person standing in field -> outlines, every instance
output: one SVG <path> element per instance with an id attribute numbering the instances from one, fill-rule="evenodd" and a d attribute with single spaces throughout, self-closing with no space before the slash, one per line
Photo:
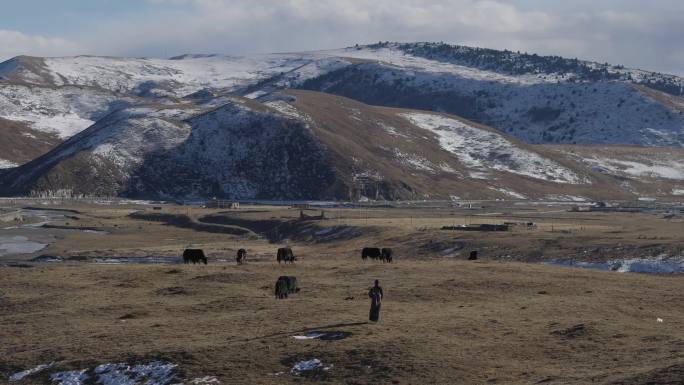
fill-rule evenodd
<path id="1" fill-rule="evenodd" d="M 368 295 L 371 300 L 371 306 L 369 316 L 369 320 L 374 322 L 378 322 L 382 299 L 383 297 L 383 290 L 379 285 L 379 281 L 375 279 L 375 284 L 369 291 Z"/>

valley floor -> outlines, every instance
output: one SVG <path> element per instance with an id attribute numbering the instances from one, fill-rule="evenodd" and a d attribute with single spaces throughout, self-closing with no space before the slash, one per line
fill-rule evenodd
<path id="1" fill-rule="evenodd" d="M 175 363 L 181 379 L 218 379 L 224 384 L 340 383 L 347 384 L 483 384 L 487 383 L 612 384 L 680 383 L 684 377 L 684 306 L 681 275 L 650 275 L 576 269 L 524 262 L 588 254 L 587 260 L 635 256 L 654 250 L 673 254 L 682 244 L 681 224 L 649 214 L 585 214 L 594 221 L 553 208 L 527 213 L 528 217 L 548 216 L 557 219 L 536 219 L 537 229 L 500 233 L 467 233 L 438 231 L 438 226 L 482 219 L 453 210 L 438 213 L 428 210 L 326 210 L 327 220 L 289 221 L 300 214 L 295 209 L 252 207 L 234 211 L 163 207 L 162 213 L 178 217 L 135 219 L 128 215 L 141 207 L 83 206 L 50 223 L 55 226 L 99 229 L 106 233 L 39 227 L 2 229 L 2 237 L 26 236 L 50 244 L 46 249 L 23 257 L 0 256 L 0 378 L 53 361 L 54 366 L 14 384 L 49 383 L 49 372 L 92 368 L 103 363 L 145 363 L 158 359 Z M 204 248 L 209 256 L 209 265 L 156 264 L 102 264 L 118 257 L 176 256 L 187 246 Z M 393 265 L 360 260 L 359 248 L 368 245 L 393 246 L 398 257 Z M 367 290 L 378 278 L 385 293 L 379 324 L 367 323 L 369 306 Z M 284 300 L 274 300 L 273 286 L 279 275 L 296 276 L 302 291 Z M 286 239 L 300 259 L 293 265 L 277 265 L 274 252 Z M 293 338 L 313 331 L 350 333 L 347 338 L 331 341 Z M 296 363 L 317 358 L 327 370 L 297 373 L 290 371 Z M 238 266 L 231 262 L 238 247 L 248 248 L 248 264 Z M 221 227 L 241 225 L 262 235 L 222 233 Z M 28 260 L 39 253 L 66 259 L 55 263 L 35 263 Z M 480 250 L 482 258 L 468 262 L 463 256 L 471 249 Z M 288 221 L 288 227 L 268 227 Z M 538 256 L 522 258 L 537 250 Z"/>

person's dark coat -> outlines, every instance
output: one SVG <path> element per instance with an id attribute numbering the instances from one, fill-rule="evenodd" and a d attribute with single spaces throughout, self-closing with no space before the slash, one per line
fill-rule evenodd
<path id="1" fill-rule="evenodd" d="M 383 292 L 381 287 L 377 284 L 372 287 L 369 291 L 368 295 L 371 300 L 371 306 L 369 316 L 369 320 L 374 322 L 378 322 L 379 318 L 379 314 L 383 297 Z"/>

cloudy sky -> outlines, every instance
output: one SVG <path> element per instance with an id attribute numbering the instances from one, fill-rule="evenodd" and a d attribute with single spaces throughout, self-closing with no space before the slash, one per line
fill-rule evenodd
<path id="1" fill-rule="evenodd" d="M 576 57 L 684 75 L 684 0 L 426 0 L 93 0 L 3 0 L 0 12 L 0 60 L 18 55 L 59 56 L 81 54 L 125 56 L 167 57 L 185 53 L 217 53 L 238 54 L 326 49 L 380 41 L 441 41 L 458 44 Z"/>

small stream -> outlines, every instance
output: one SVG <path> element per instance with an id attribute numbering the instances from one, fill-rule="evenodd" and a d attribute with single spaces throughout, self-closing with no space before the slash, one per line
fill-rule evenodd
<path id="1" fill-rule="evenodd" d="M 680 257 L 673 257 L 669 258 L 661 257 L 657 257 L 652 259 L 639 258 L 616 259 L 603 262 L 590 262 L 571 260 L 554 260 L 542 262 L 542 264 L 575 268 L 592 269 L 608 271 L 636 273 L 655 274 L 671 274 L 684 273 L 684 258 Z"/>

